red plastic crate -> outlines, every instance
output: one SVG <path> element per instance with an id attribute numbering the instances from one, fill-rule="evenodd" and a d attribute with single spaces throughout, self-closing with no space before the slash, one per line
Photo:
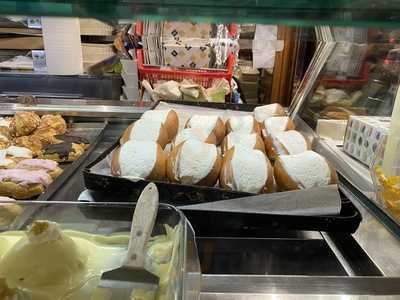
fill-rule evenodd
<path id="1" fill-rule="evenodd" d="M 206 88 L 210 87 L 215 79 L 220 79 L 225 78 L 230 83 L 233 73 L 235 62 L 235 55 L 231 53 L 227 59 L 227 70 L 215 69 L 216 70 L 209 69 L 205 70 L 201 69 L 180 69 L 168 67 L 150 66 L 144 66 L 144 58 L 143 49 L 136 49 L 137 63 L 139 79 L 142 80 L 146 79 L 152 84 L 160 80 L 174 80 L 179 82 L 185 79 L 192 80 Z M 232 37 L 236 36 L 237 28 L 236 24 L 229 24 L 229 35 Z M 141 37 L 143 30 L 143 26 L 142 22 L 137 22 L 135 30 L 137 35 Z"/>
<path id="2" fill-rule="evenodd" d="M 339 88 L 343 87 L 350 88 L 360 88 L 368 82 L 369 78 L 369 66 L 366 62 L 363 67 L 361 72 L 360 77 L 350 77 L 346 79 L 341 79 L 326 77 L 321 80 L 321 81 L 325 88 L 334 88 L 338 87 Z"/>

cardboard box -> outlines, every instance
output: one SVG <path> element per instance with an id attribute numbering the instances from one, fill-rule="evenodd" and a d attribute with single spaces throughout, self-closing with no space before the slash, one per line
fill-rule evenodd
<path id="1" fill-rule="evenodd" d="M 346 153 L 368 166 L 373 162 L 374 156 L 378 147 L 379 143 L 384 135 L 388 134 L 391 117 L 362 116 L 350 116 L 350 118 L 347 125 L 343 148 Z"/>

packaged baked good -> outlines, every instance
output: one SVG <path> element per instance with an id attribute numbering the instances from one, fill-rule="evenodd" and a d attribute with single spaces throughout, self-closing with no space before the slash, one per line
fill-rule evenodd
<path id="1" fill-rule="evenodd" d="M 256 107 L 253 112 L 255 117 L 256 121 L 262 124 L 266 119 L 271 117 L 278 116 L 285 116 L 287 115 L 285 110 L 284 109 L 281 105 L 277 103 L 272 103 L 274 104 L 270 104 Z"/>
<path id="2" fill-rule="evenodd" d="M 252 115 L 246 115 L 244 116 L 231 116 L 226 122 L 226 133 L 228 134 L 231 132 L 235 132 L 247 134 L 256 133 L 260 133 L 260 127 L 258 123 Z"/>
<path id="3" fill-rule="evenodd" d="M 223 188 L 242 192 L 255 193 L 272 192 L 274 187 L 273 169 L 268 159 L 262 151 L 240 146 L 236 146 L 228 150 L 224 156 L 220 176 L 220 186 Z"/>
<path id="4" fill-rule="evenodd" d="M 216 144 L 219 145 L 222 141 L 225 135 L 225 127 L 223 122 L 221 118 L 217 115 L 193 115 L 187 122 L 185 127 L 188 128 L 201 128 L 207 135 L 211 134 L 211 133 L 215 135 L 216 139 Z"/>
<path id="5" fill-rule="evenodd" d="M 159 144 L 153 141 L 147 141 L 129 140 L 114 151 L 111 162 L 111 173 L 116 176 L 139 179 L 156 180 L 163 180 L 166 175 L 166 156 L 163 150 Z"/>
<path id="6" fill-rule="evenodd" d="M 174 147 L 175 146 L 178 145 L 183 142 L 187 140 L 196 140 L 202 142 L 213 144 L 216 144 L 216 138 L 214 134 L 212 133 L 207 134 L 200 128 L 185 128 L 179 132 L 175 138 L 172 143 Z"/>
<path id="7" fill-rule="evenodd" d="M 295 129 L 295 125 L 293 121 L 290 117 L 286 116 L 278 116 L 276 117 L 271 117 L 264 120 L 262 132 L 263 132 L 263 136 L 266 137 L 269 135 L 284 131 L 293 130 Z"/>
<path id="8" fill-rule="evenodd" d="M 172 141 L 175 137 L 178 131 L 179 125 L 179 119 L 177 114 L 175 110 L 171 109 L 167 109 L 169 110 L 150 110 L 145 112 L 141 117 L 141 119 L 146 120 L 157 121 L 162 122 L 164 126 L 168 133 L 168 141 L 167 143 Z"/>
<path id="9" fill-rule="evenodd" d="M 328 160 L 319 154 L 313 151 L 308 151 L 294 155 L 282 155 L 277 158 L 274 165 L 275 180 L 280 191 L 284 191 L 310 188 L 323 186 L 331 184 L 336 184 L 338 181 L 336 171 L 328 161 Z"/>
<path id="10" fill-rule="evenodd" d="M 222 162 L 220 155 L 218 154 L 217 147 L 213 144 L 204 143 L 196 140 L 187 140 L 174 147 L 169 156 L 167 162 L 167 175 L 169 180 L 173 182 L 193 185 L 214 186 L 217 182 Z"/>
<path id="11" fill-rule="evenodd" d="M 311 149 L 310 143 L 300 132 L 293 130 L 279 132 L 272 134 L 268 135 L 265 139 L 265 146 L 268 157 L 273 160 L 280 155 L 289 155 L 298 154 L 306 151 Z"/>
<path id="12" fill-rule="evenodd" d="M 252 149 L 256 149 L 261 151 L 265 154 L 265 149 L 264 142 L 262 138 L 259 134 L 255 133 L 250 134 L 235 132 L 230 132 L 224 139 L 221 145 L 222 154 L 223 153 L 224 153 L 228 150 L 236 146 L 246 147 Z"/>
<path id="13" fill-rule="evenodd" d="M 151 120 L 141 119 L 136 121 L 127 127 L 122 136 L 120 140 L 120 144 L 123 144 L 129 140 L 152 141 L 156 142 L 164 149 L 169 140 L 168 132 L 165 127 L 161 121 L 153 121 Z"/>

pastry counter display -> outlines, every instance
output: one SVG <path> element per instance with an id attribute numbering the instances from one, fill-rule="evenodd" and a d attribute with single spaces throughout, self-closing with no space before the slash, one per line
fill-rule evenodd
<path id="1" fill-rule="evenodd" d="M 18 199 L 32 199 L 40 197 L 53 182 L 61 181 L 63 170 L 78 164 L 80 162 L 75 163 L 87 150 L 102 130 L 101 126 L 90 126 L 86 129 L 77 123 L 67 125 L 64 118 L 60 115 L 47 114 L 40 116 L 34 112 L 22 112 L 16 112 L 13 116 L 0 118 L 0 196 L 6 196 Z"/>
<path id="2" fill-rule="evenodd" d="M 104 271 L 115 269 L 120 266 L 125 258 L 129 240 L 130 222 L 134 206 L 129 204 L 115 205 L 63 203 L 24 202 L 6 202 L 4 198 L 0 203 L 0 300 L 15 299 L 24 296 L 32 300 L 106 300 L 111 299 L 111 291 L 105 288 L 97 288 L 101 275 Z M 160 206 L 152 236 L 145 247 L 145 267 L 160 278 L 158 289 L 155 294 L 137 290 L 132 291 L 131 300 L 152 300 L 189 299 L 187 293 L 199 294 L 199 287 L 185 281 L 192 275 L 199 281 L 200 272 L 186 274 L 188 265 L 195 266 L 199 269 L 197 253 L 193 256 L 187 248 L 188 242 L 193 243 L 193 233 L 184 216 L 172 207 Z"/>

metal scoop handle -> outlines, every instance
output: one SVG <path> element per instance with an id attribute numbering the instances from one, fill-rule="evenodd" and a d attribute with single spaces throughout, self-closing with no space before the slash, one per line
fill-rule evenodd
<path id="1" fill-rule="evenodd" d="M 149 183 L 142 192 L 137 202 L 132 221 L 131 232 L 127 256 L 123 266 L 134 268 L 144 268 L 145 258 L 145 246 L 151 235 L 154 226 L 159 204 L 159 196 L 157 188 L 154 183 Z"/>

